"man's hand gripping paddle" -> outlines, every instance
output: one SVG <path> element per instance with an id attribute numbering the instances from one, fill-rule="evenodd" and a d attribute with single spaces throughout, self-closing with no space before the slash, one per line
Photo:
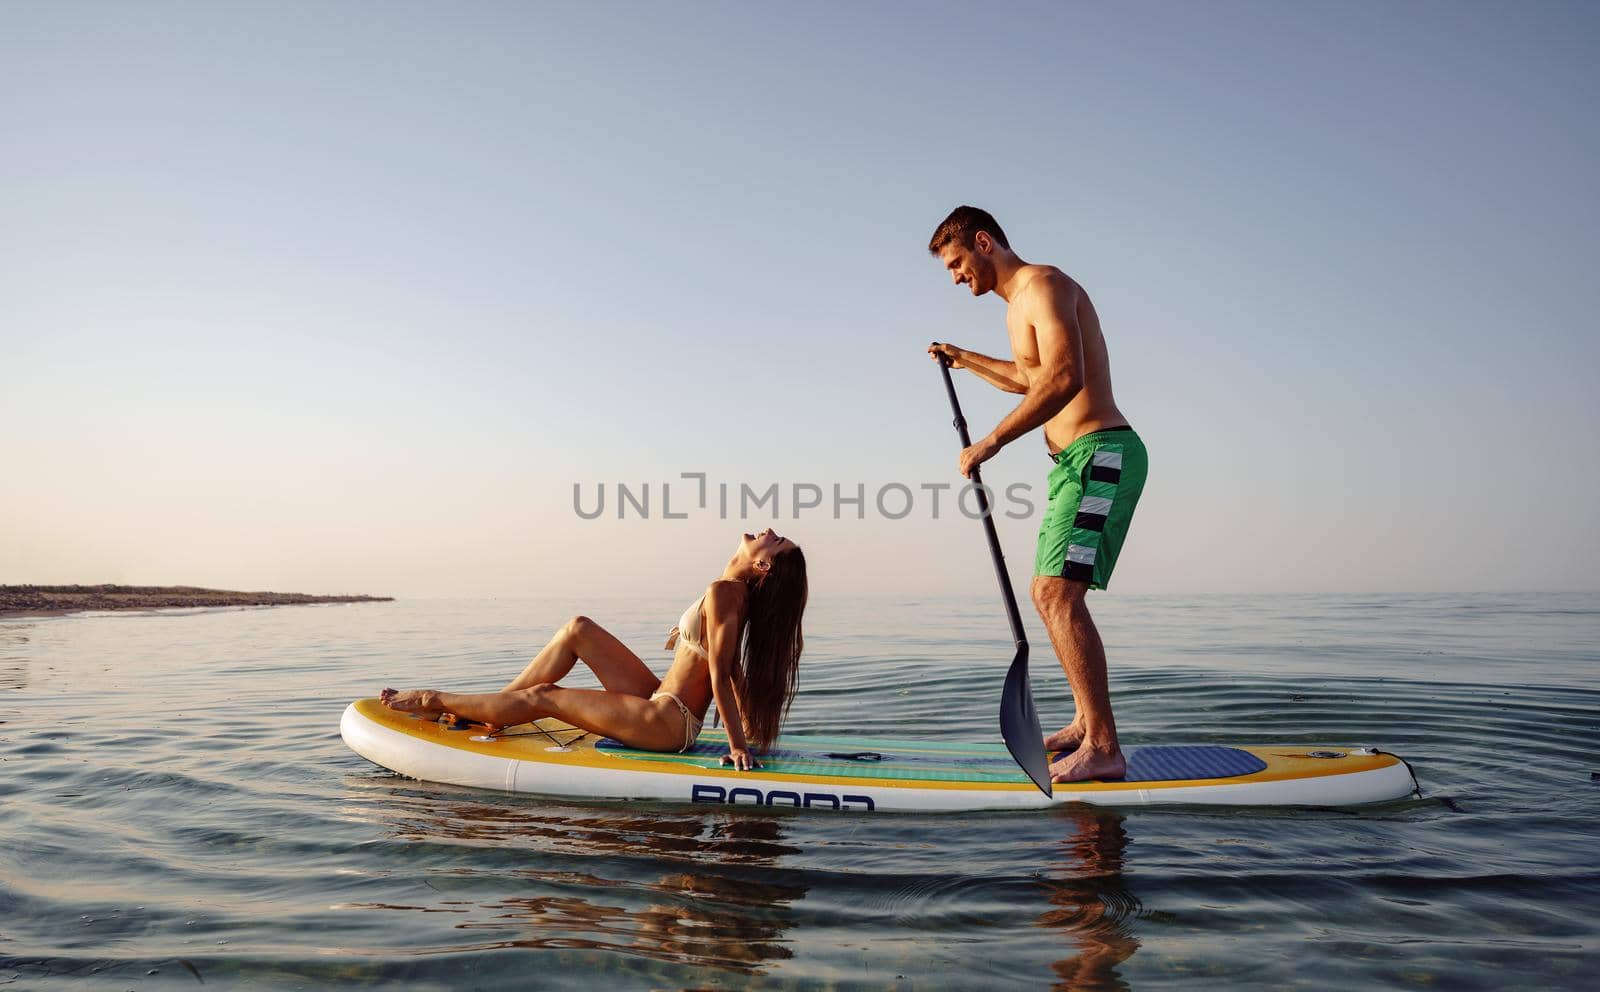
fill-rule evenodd
<path id="1" fill-rule="evenodd" d="M 1028 647 L 1012 586 L 999 543 L 988 500 L 978 471 L 975 467 L 970 478 L 976 487 L 983 522 L 996 573 L 1003 596 L 1016 648 L 1016 653 L 1004 682 L 999 715 L 1001 734 L 1013 758 L 1045 796 L 1052 796 L 1048 759 L 1043 744 L 1043 734 L 1032 697 L 1028 669 Z M 964 449 L 972 445 L 952 381 L 947 355 L 939 354 L 938 359 L 954 415 L 953 421 Z"/>

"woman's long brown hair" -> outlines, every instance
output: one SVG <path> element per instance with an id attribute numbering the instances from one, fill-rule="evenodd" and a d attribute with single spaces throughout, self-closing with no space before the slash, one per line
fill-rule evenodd
<path id="1" fill-rule="evenodd" d="M 776 742 L 782 722 L 797 688 L 798 664 L 803 649 L 802 618 L 808 596 L 806 561 L 799 547 L 774 555 L 769 573 L 750 591 L 746 626 L 743 640 L 741 670 L 736 681 L 746 737 L 756 749 L 766 750 Z"/>

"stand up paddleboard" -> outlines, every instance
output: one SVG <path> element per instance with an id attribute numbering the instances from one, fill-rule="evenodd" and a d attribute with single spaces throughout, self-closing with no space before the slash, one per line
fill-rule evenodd
<path id="1" fill-rule="evenodd" d="M 776 751 L 757 756 L 762 768 L 739 772 L 718 762 L 728 749 L 724 731 L 707 730 L 687 753 L 636 750 L 549 718 L 487 736 L 482 728 L 452 729 L 438 722 L 387 709 L 375 698 L 351 703 L 340 721 L 343 740 L 359 755 L 387 769 L 421 780 L 488 789 L 579 798 L 766 806 L 862 812 L 1024 809 L 1074 802 L 1111 806 L 1170 804 L 1343 806 L 1400 799 L 1418 791 L 1410 768 L 1396 756 L 1370 748 L 1305 746 L 1150 746 L 1125 748 L 1129 771 L 1123 779 L 1058 785 L 1048 798 L 1024 774 L 1003 744 L 876 740 L 793 735 L 782 738 Z"/>

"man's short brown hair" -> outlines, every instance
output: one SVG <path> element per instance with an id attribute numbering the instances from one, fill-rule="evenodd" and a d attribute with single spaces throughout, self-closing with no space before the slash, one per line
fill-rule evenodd
<path id="1" fill-rule="evenodd" d="M 983 209 L 967 205 L 963 205 L 954 209 L 938 226 L 929 243 L 929 253 L 937 256 L 947 244 L 958 243 L 970 250 L 975 246 L 975 236 L 980 230 L 986 232 L 1001 246 L 1009 249 L 1009 243 L 1003 231 L 993 216 Z"/>

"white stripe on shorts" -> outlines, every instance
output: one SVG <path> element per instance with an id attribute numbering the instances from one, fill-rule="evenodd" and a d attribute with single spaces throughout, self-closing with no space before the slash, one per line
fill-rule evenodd
<path id="1" fill-rule="evenodd" d="M 1122 465 L 1122 455 L 1121 451 L 1097 450 L 1092 457 L 1092 465 L 1096 466 L 1120 469 Z"/>
<path id="2" fill-rule="evenodd" d="M 1084 496 L 1079 503 L 1078 512 L 1103 516 L 1108 514 L 1113 500 L 1109 498 Z"/>
<path id="3" fill-rule="evenodd" d="M 1084 565 L 1093 565 L 1096 559 L 1097 549 L 1075 544 L 1069 544 L 1067 551 L 1067 561 Z"/>

